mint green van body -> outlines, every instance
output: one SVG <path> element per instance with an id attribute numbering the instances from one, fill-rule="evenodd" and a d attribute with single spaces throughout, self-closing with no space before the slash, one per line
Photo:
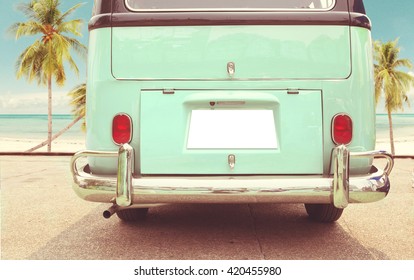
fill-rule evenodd
<path id="1" fill-rule="evenodd" d="M 282 6 L 285 1 L 256 9 L 226 6 L 192 7 L 190 1 L 177 1 L 183 6 L 173 7 L 165 6 L 145 8 L 148 0 L 113 0 L 107 2 L 95 0 L 95 15 L 90 22 L 87 92 L 87 149 L 76 154 L 72 161 L 75 192 L 85 200 L 113 204 L 104 214 L 107 218 L 116 212 L 121 219 L 129 221 L 141 218 L 150 205 L 168 203 L 304 203 L 310 217 L 320 221 L 336 221 L 348 203 L 371 202 L 385 198 L 390 186 L 388 176 L 392 168 L 392 158 L 383 151 L 375 151 L 375 112 L 370 24 L 360 0 L 295 1 L 315 3 L 308 9 Z M 127 115 L 130 123 L 128 140 L 119 144 L 114 137 L 114 117 Z M 338 116 L 343 117 L 349 131 L 344 132 L 349 139 L 344 143 L 336 138 L 343 127 L 334 120 Z M 387 165 L 383 171 L 372 165 L 374 157 L 387 158 Z M 80 157 L 88 157 L 86 165 L 75 164 Z M 269 1 L 262 0 L 258 3 L 265 5 Z"/>

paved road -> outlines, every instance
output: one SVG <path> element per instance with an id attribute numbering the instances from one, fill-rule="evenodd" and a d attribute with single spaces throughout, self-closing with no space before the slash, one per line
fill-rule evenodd
<path id="1" fill-rule="evenodd" d="M 26 157 L 2 156 L 0 160 L 1 198 L 1 259 L 232 259 L 358 259 L 414 259 L 414 190 L 411 186 L 411 173 L 414 167 L 414 159 L 398 159 L 392 175 L 392 190 L 387 198 L 379 202 L 362 205 L 350 205 L 336 224 L 320 224 L 308 221 L 303 205 L 169 205 L 151 209 L 146 222 L 134 225 L 123 223 L 115 216 L 108 220 L 101 218 L 102 211 L 106 209 L 106 205 L 82 201 L 74 194 L 70 186 L 69 157 Z"/>

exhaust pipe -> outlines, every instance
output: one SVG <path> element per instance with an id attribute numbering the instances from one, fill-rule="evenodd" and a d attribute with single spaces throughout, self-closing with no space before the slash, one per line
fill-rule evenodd
<path id="1" fill-rule="evenodd" d="M 103 212 L 103 217 L 107 219 L 108 219 L 119 210 L 119 206 L 115 204 L 112 205 L 112 206 Z"/>

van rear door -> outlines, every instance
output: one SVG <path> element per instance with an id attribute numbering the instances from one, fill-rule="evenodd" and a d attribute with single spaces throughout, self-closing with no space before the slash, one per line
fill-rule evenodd
<path id="1" fill-rule="evenodd" d="M 143 90 L 141 94 L 140 143 L 140 168 L 142 174 L 323 174 L 323 153 L 321 91 L 315 90 L 286 91 L 282 90 L 228 90 L 224 91 L 208 90 L 179 90 L 166 92 L 155 90 Z"/>

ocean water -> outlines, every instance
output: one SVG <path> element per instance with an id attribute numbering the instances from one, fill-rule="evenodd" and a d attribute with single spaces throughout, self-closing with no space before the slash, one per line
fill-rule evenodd
<path id="1" fill-rule="evenodd" d="M 26 115 L 0 114 L 0 138 L 27 139 L 41 139 L 45 140 L 47 137 L 47 115 Z M 394 135 L 396 139 L 409 137 L 409 138 L 414 139 L 414 114 L 397 114 L 393 115 L 393 121 Z M 388 118 L 386 114 L 378 114 L 376 117 L 376 122 L 377 138 L 387 138 L 389 134 L 388 126 Z M 81 140 L 85 139 L 85 134 L 81 128 L 81 120 L 58 139 Z M 73 121 L 73 115 L 53 115 L 53 133 L 56 133 Z"/>
<path id="2" fill-rule="evenodd" d="M 396 140 L 404 138 L 405 139 L 407 138 L 414 139 L 414 114 L 392 114 L 393 129 L 394 137 Z M 389 139 L 389 127 L 388 118 L 387 114 L 376 114 L 376 129 L 377 139 L 385 139 L 383 138 Z"/>
<path id="3" fill-rule="evenodd" d="M 47 115 L 27 114 L 28 115 L 0 114 L 0 138 L 25 139 L 33 139 L 46 140 L 47 136 L 48 123 L 48 119 Z M 72 127 L 57 139 L 76 140 L 81 140 L 85 138 L 85 132 L 82 131 L 81 126 L 82 121 L 80 121 Z M 74 118 L 72 115 L 53 115 L 52 121 L 53 133 L 54 134 L 60 131 L 72 122 Z"/>

